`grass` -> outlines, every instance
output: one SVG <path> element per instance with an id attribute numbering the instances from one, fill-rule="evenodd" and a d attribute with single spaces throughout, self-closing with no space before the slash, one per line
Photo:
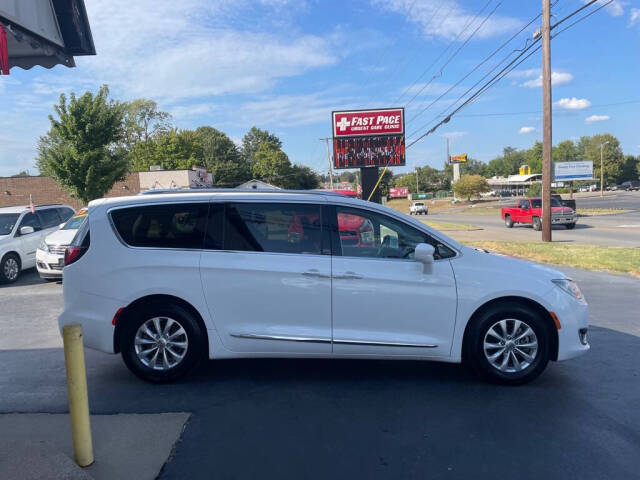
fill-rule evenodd
<path id="1" fill-rule="evenodd" d="M 501 208 L 481 207 L 474 207 L 472 208 L 467 208 L 453 212 L 453 214 L 463 214 L 468 215 L 466 214 L 481 215 L 501 215 Z"/>
<path id="2" fill-rule="evenodd" d="M 640 278 L 640 248 L 610 247 L 592 245 L 553 243 L 521 242 L 476 241 L 464 242 L 471 246 L 542 263 L 565 265 L 590 270 L 628 274 Z"/>
<path id="3" fill-rule="evenodd" d="M 577 212 L 579 216 L 596 216 L 618 214 L 628 213 L 632 210 L 628 210 L 619 208 L 578 208 Z"/>
<path id="4" fill-rule="evenodd" d="M 481 228 L 477 226 L 469 224 L 465 224 L 446 222 L 434 221 L 424 220 L 420 220 L 425 224 L 435 229 L 442 231 L 466 231 L 481 230 Z"/>

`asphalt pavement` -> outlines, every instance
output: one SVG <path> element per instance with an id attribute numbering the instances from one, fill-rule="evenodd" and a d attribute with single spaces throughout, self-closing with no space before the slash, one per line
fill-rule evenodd
<path id="1" fill-rule="evenodd" d="M 236 478 L 430 478 L 481 478 L 514 477 L 522 479 L 591 478 L 639 479 L 640 473 L 640 331 L 638 311 L 640 279 L 572 269 L 563 269 L 580 283 L 592 308 L 591 351 L 581 358 L 551 364 L 539 379 L 522 387 L 505 387 L 485 384 L 458 365 L 410 361 L 308 360 L 237 360 L 205 362 L 191 377 L 172 385 L 145 384 L 127 371 L 119 357 L 86 350 L 91 414 L 192 412 L 191 419 L 159 477 L 163 479 Z M 0 338 L 0 412 L 68 412 L 63 357 L 55 320 L 61 308 L 61 285 L 41 283 L 32 271 L 16 285 L 0 287 L 0 325 L 4 334 Z"/>
<path id="2" fill-rule="evenodd" d="M 640 247 L 640 192 L 606 192 L 605 198 L 593 193 L 576 196 L 577 209 L 597 208 L 629 210 L 627 213 L 579 217 L 576 227 L 570 231 L 560 225 L 553 226 L 553 239 L 558 242 L 588 244 L 623 247 Z M 478 226 L 480 230 L 464 231 L 450 231 L 444 232 L 460 241 L 478 240 L 523 241 L 539 241 L 541 233 L 533 230 L 531 225 L 516 225 L 512 228 L 506 228 L 498 206 L 493 214 L 474 214 L 472 209 L 463 209 L 452 212 L 444 211 L 432 214 L 424 219 L 429 220 L 464 224 Z M 503 199 L 499 205 L 511 205 L 516 203 L 518 199 Z"/>

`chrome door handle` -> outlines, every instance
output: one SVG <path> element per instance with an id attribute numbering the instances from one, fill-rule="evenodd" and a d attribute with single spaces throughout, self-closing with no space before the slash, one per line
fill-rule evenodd
<path id="1" fill-rule="evenodd" d="M 312 269 L 302 273 L 303 276 L 321 278 L 331 278 L 331 276 L 327 274 L 322 273 L 316 269 Z"/>
<path id="2" fill-rule="evenodd" d="M 354 272 L 348 271 L 341 275 L 334 275 L 333 278 L 338 279 L 361 279 L 364 277 L 361 275 L 357 274 Z"/>

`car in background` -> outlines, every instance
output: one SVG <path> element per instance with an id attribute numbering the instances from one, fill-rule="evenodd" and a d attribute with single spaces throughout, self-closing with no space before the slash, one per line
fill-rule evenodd
<path id="1" fill-rule="evenodd" d="M 411 215 L 415 215 L 422 214 L 427 215 L 428 213 L 428 207 L 425 203 L 420 201 L 415 201 L 417 202 L 412 202 L 409 209 L 409 214 Z"/>
<path id="2" fill-rule="evenodd" d="M 527 198 L 520 200 L 516 206 L 512 206 L 502 207 L 501 214 L 507 228 L 512 228 L 516 223 L 532 225 L 534 230 L 540 231 L 542 227 L 542 198 Z M 552 225 L 563 225 L 568 229 L 573 229 L 577 221 L 577 215 L 574 209 L 562 205 L 557 198 L 551 198 Z"/>
<path id="3" fill-rule="evenodd" d="M 34 207 L 33 212 L 29 206 L 21 206 L 0 208 L 0 283 L 11 283 L 17 280 L 21 271 L 36 266 L 36 251 L 38 246 L 44 238 L 57 229 L 61 223 L 65 222 L 74 215 L 75 211 L 72 207 L 65 205 L 42 205 Z"/>
<path id="4" fill-rule="evenodd" d="M 620 189 L 628 191 L 639 191 L 640 189 L 640 181 L 634 180 L 630 180 L 632 181 L 627 181 L 623 182 L 620 186 Z"/>
<path id="5" fill-rule="evenodd" d="M 39 276 L 46 280 L 58 280 L 62 279 L 62 270 L 64 266 L 64 257 L 65 251 L 73 239 L 77 231 L 85 220 L 87 216 L 86 208 L 80 210 L 65 223 L 60 225 L 60 229 L 50 234 L 42 240 L 36 252 L 36 266 Z"/>

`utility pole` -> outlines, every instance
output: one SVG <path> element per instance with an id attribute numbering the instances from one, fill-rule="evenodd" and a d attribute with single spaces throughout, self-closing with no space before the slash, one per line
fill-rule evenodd
<path id="1" fill-rule="evenodd" d="M 326 145 L 327 159 L 328 159 L 329 169 L 330 189 L 332 190 L 334 189 L 334 185 L 332 169 L 333 166 L 329 147 L 329 138 L 321 138 L 320 141 L 325 141 Z"/>
<path id="2" fill-rule="evenodd" d="M 414 162 L 415 175 L 416 185 L 416 196 L 419 192 L 418 175 L 418 171 L 417 162 Z"/>
<path id="3" fill-rule="evenodd" d="M 603 149 L 604 145 L 608 144 L 610 142 L 608 141 L 600 144 L 601 156 L 601 163 L 600 167 L 601 171 L 601 181 L 600 196 L 603 197 L 604 180 L 603 169 Z"/>
<path id="4" fill-rule="evenodd" d="M 541 31 L 542 39 L 542 73 L 543 103 L 543 157 L 542 180 L 542 242 L 552 242 L 551 195 L 552 153 L 552 103 L 551 80 L 551 54 L 550 21 L 550 0 L 542 0 L 542 27 Z"/>

